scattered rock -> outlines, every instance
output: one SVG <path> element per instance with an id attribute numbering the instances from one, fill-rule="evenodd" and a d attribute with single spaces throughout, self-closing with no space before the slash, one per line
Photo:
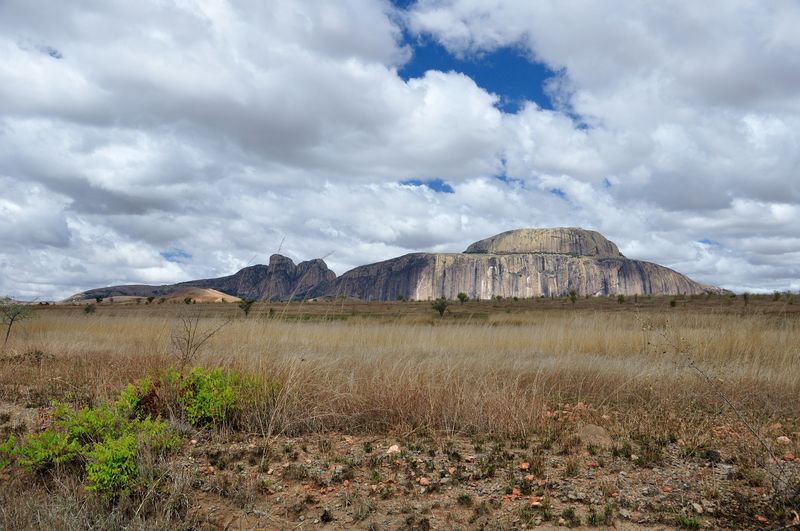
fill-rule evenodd
<path id="1" fill-rule="evenodd" d="M 778 436 L 776 440 L 777 443 L 783 445 L 787 445 L 791 443 L 791 440 L 786 436 Z"/>
<path id="2" fill-rule="evenodd" d="M 391 446 L 390 446 L 387 451 L 387 455 L 390 455 L 398 453 L 401 451 L 399 445 L 395 444 Z"/>
<path id="3" fill-rule="evenodd" d="M 592 446 L 602 448 L 608 448 L 612 446 L 612 439 L 605 428 L 592 424 L 586 424 L 579 428 L 576 432 L 582 443 L 586 446 Z"/>

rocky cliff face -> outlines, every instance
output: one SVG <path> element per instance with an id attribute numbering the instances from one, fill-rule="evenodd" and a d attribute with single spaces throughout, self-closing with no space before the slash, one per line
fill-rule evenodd
<path id="1" fill-rule="evenodd" d="M 442 297 L 453 299 L 462 291 L 472 298 L 562 296 L 574 289 L 580 295 L 699 294 L 724 290 L 698 283 L 679 273 L 660 265 L 624 258 L 615 244 L 596 232 L 575 228 L 550 228 L 546 229 L 523 229 L 506 232 L 474 243 L 463 253 L 413 253 L 382 262 L 358 267 L 337 278 L 322 260 L 310 260 L 296 265 L 288 258 L 275 254 L 268 264 L 248 267 L 231 276 L 163 286 L 117 286 L 92 290 L 76 295 L 72 299 L 127 295 L 146 296 L 166 296 L 188 287 L 210 288 L 245 299 L 280 300 L 341 295 L 369 300 L 395 300 L 399 294 L 408 299 L 424 300 Z"/>
<path id="2" fill-rule="evenodd" d="M 525 229 L 506 232 L 470 245 L 464 253 L 432 254 L 417 253 L 378 263 L 359 267 L 344 274 L 335 281 L 312 292 L 317 295 L 343 295 L 371 300 L 392 300 L 401 295 L 409 299 L 422 300 L 444 297 L 454 300 L 459 292 L 465 292 L 470 298 L 515 297 L 564 296 L 574 289 L 579 295 L 698 294 L 722 290 L 698 283 L 679 273 L 657 264 L 624 258 L 615 244 L 596 232 L 573 228 Z"/>
<path id="3" fill-rule="evenodd" d="M 256 265 L 247 267 L 232 275 L 224 277 L 191 281 L 176 284 L 156 286 L 142 285 L 127 285 L 93 289 L 70 297 L 71 301 L 95 297 L 134 296 L 146 297 L 151 296 L 159 297 L 171 295 L 181 290 L 192 287 L 213 289 L 244 299 L 269 300 L 285 300 L 291 298 L 305 298 L 313 288 L 334 280 L 337 276 L 327 266 L 323 260 L 317 259 L 294 264 L 292 260 L 279 254 L 275 254 L 270 257 L 269 265 Z"/>

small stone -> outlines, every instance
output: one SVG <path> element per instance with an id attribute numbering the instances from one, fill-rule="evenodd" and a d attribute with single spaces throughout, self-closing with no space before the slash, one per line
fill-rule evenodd
<path id="1" fill-rule="evenodd" d="M 791 443 L 791 440 L 786 436 L 781 436 L 777 437 L 776 442 L 783 445 L 787 445 Z"/>
<path id="2" fill-rule="evenodd" d="M 428 478 L 425 477 L 421 477 L 418 479 L 418 483 L 422 486 L 429 486 L 431 482 L 430 481 Z"/>
<path id="3" fill-rule="evenodd" d="M 794 453 L 790 452 L 787 452 L 782 455 L 782 459 L 785 461 L 795 461 L 796 457 Z"/>
<path id="4" fill-rule="evenodd" d="M 387 451 L 387 455 L 391 455 L 396 453 L 400 453 L 400 449 L 399 445 L 395 444 L 395 445 L 390 446 Z"/>
<path id="5" fill-rule="evenodd" d="M 586 446 L 590 446 L 608 448 L 612 446 L 612 440 L 606 429 L 593 424 L 586 424 L 578 429 L 576 432 L 582 443 Z"/>
<path id="6" fill-rule="evenodd" d="M 692 505 L 693 510 L 698 514 L 703 514 L 704 511 L 702 506 L 699 503 L 693 502 Z"/>
<path id="7" fill-rule="evenodd" d="M 663 487 L 662 486 L 662 491 L 665 493 L 671 493 L 673 490 L 672 486 L 666 485 Z"/>

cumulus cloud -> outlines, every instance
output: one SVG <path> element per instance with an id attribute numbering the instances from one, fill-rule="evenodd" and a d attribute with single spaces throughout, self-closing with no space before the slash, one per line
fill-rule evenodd
<path id="1" fill-rule="evenodd" d="M 12 0 L 0 3 L 0 255 L 0 294 L 54 298 L 99 285 L 140 282 L 158 283 L 229 274 L 245 265 L 264 261 L 279 247 L 296 261 L 321 256 L 339 273 L 360 264 L 418 250 L 461 251 L 469 242 L 515 227 L 568 225 L 597 229 L 615 240 L 628 256 L 658 261 L 704 281 L 738 289 L 785 289 L 798 284 L 797 230 L 800 225 L 800 41 L 796 31 L 800 10 L 794 2 L 661 3 L 655 4 L 449 0 L 421 0 L 402 11 L 385 0 L 350 0 L 326 4 L 311 0 L 159 2 Z M 444 68 L 404 81 L 397 70 L 413 59 L 415 37 L 434 38 L 455 55 L 473 57 L 511 46 L 558 73 L 547 83 L 554 109 L 527 102 L 514 114 L 499 110 L 502 94 L 491 94 L 466 75 Z M 437 179 L 450 186 L 453 194 L 414 184 Z"/>

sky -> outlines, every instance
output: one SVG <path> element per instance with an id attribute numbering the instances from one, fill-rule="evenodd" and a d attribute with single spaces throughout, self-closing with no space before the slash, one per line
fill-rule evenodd
<path id="1" fill-rule="evenodd" d="M 338 275 L 358 265 L 417 251 L 460 252 L 471 242 L 517 227 L 577 226 L 602 232 L 628 257 L 661 263 L 701 281 L 738 291 L 800 290 L 800 3 L 793 0 L 639 1 L 508 0 L 269 0 L 0 0 L 0 293 L 23 299 L 58 299 L 92 287 L 128 283 L 166 283 L 231 274 L 244 266 L 266 262 L 276 250 L 296 261 L 322 257 Z"/>

